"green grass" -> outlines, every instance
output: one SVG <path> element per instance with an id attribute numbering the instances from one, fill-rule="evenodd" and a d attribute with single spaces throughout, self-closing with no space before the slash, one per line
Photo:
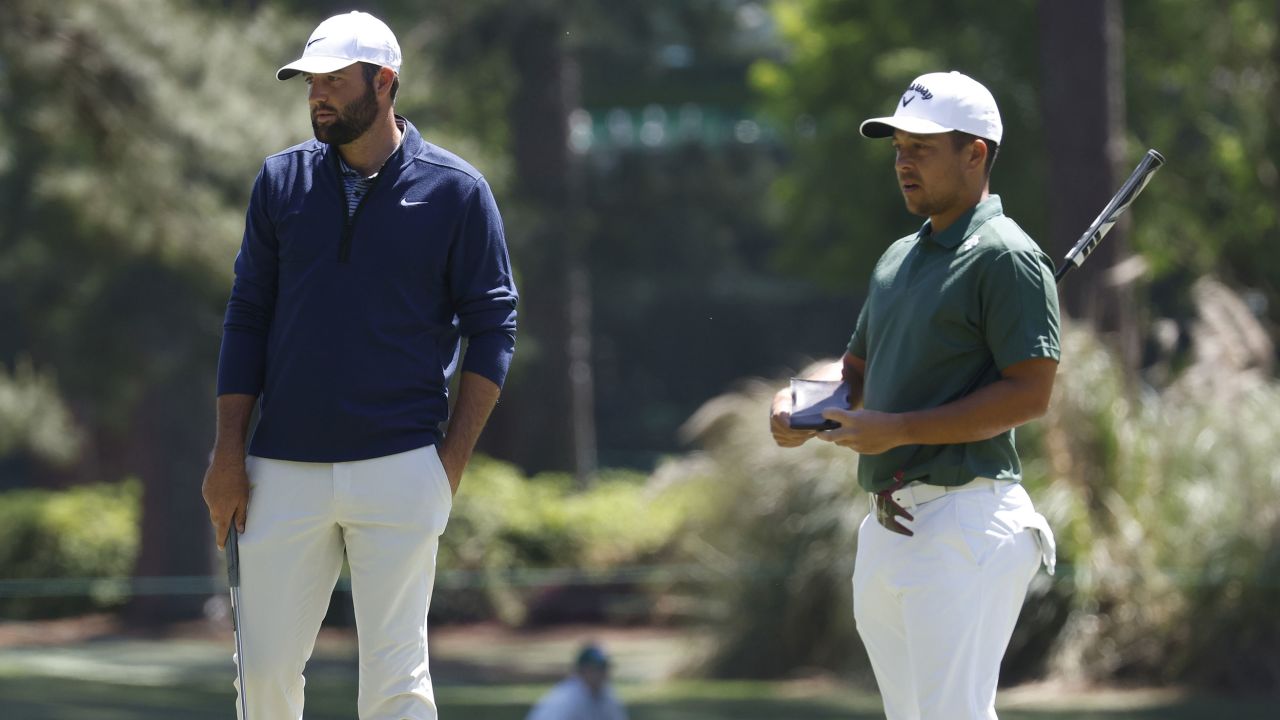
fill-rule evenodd
<path id="1" fill-rule="evenodd" d="M 226 720 L 234 696 L 227 678 L 188 680 L 160 686 L 142 686 L 88 679 L 38 676 L 0 678 L 0 701 L 5 717 L 23 720 L 183 720 Z M 621 687 L 632 720 L 865 720 L 882 717 L 875 696 L 840 688 L 829 687 L 797 692 L 793 683 L 704 681 Z M 1250 720 L 1274 717 L 1274 705 L 1265 701 L 1191 699 L 1133 709 L 1055 710 L 1002 710 L 1002 720 L 1215 720 L 1219 718 Z M 545 685 L 444 686 L 436 688 L 442 718 L 473 720 L 521 720 Z M 355 717 L 355 687 L 352 681 L 331 679 L 307 683 L 307 720 L 350 720 Z"/>
<path id="2" fill-rule="evenodd" d="M 0 648 L 0 716 L 6 720 L 224 720 L 231 716 L 234 699 L 230 643 L 197 639 L 149 640 L 111 638 L 65 646 Z M 870 720 L 882 717 L 876 695 L 827 680 L 774 682 L 665 680 L 680 671 L 677 659 L 687 645 L 676 636 L 613 636 L 609 642 L 619 669 L 618 689 L 633 720 Z M 523 720 L 528 709 L 557 676 L 574 642 L 566 637 L 517 636 L 513 637 L 471 636 L 442 636 L 433 666 L 441 717 L 447 720 Z M 1261 720 L 1274 717 L 1275 700 L 1181 697 L 1167 692 L 1088 694 L 1021 690 L 1002 696 L 1001 720 Z M 356 717 L 356 664 L 349 643 L 322 643 L 307 670 L 307 720 L 351 720 Z"/>

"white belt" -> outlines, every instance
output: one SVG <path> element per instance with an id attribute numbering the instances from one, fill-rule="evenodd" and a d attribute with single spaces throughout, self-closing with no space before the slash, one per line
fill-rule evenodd
<path id="1" fill-rule="evenodd" d="M 950 494 L 986 489 L 993 489 L 1010 484 L 1009 481 L 999 481 L 988 478 L 977 478 L 967 483 L 957 486 L 944 486 L 927 484 L 915 481 L 891 494 L 892 501 L 905 508 L 909 508 L 919 506 Z"/>

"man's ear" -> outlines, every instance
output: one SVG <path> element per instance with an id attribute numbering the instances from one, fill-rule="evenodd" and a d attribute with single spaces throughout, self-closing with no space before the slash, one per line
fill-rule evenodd
<path id="1" fill-rule="evenodd" d="M 385 93 L 389 95 L 390 89 L 395 78 L 395 72 L 386 66 L 380 68 L 375 78 L 375 92 L 380 95 Z"/>
<path id="2" fill-rule="evenodd" d="M 970 157 L 968 162 L 972 165 L 975 164 L 977 168 L 984 169 L 987 156 L 990 152 L 990 148 L 986 141 L 981 138 L 977 138 L 970 144 Z"/>

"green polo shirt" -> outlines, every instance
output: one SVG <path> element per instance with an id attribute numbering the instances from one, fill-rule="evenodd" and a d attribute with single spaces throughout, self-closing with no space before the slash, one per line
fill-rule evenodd
<path id="1" fill-rule="evenodd" d="M 919 233 L 898 240 L 882 255 L 873 272 L 869 292 L 848 347 L 849 353 L 866 360 L 864 407 L 876 411 L 903 412 L 932 408 L 952 402 L 999 378 L 990 363 L 998 370 L 1031 358 L 1060 359 L 1058 302 L 1051 260 L 1015 222 L 1003 214 L 999 196 L 991 195 L 940 233 L 933 233 L 927 221 Z M 899 447 L 878 455 L 861 455 L 858 474 L 861 487 L 872 492 L 884 489 L 899 478 L 941 485 L 960 485 L 978 477 L 1021 481 L 1021 465 L 1014 446 L 1013 430 L 988 440 L 954 445 L 913 445 Z"/>

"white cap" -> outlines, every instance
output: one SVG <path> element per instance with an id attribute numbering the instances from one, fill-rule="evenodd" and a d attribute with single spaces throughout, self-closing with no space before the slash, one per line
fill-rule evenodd
<path id="1" fill-rule="evenodd" d="M 892 136 L 895 129 L 916 134 L 935 134 L 958 130 L 999 143 L 1002 137 L 1003 126 L 994 97 L 981 83 L 959 72 L 953 71 L 948 73 L 929 73 L 916 78 L 901 98 L 892 117 L 873 118 L 863 122 L 859 130 L 865 137 L 880 138 Z"/>
<path id="2" fill-rule="evenodd" d="M 334 16 L 322 22 L 313 32 L 307 42 L 301 58 L 279 69 L 276 77 L 282 81 L 301 73 L 326 73 L 335 71 L 357 62 L 365 62 L 388 67 L 399 73 L 402 60 L 400 47 L 393 33 L 386 24 L 368 13 L 353 11 L 346 14 Z"/>

